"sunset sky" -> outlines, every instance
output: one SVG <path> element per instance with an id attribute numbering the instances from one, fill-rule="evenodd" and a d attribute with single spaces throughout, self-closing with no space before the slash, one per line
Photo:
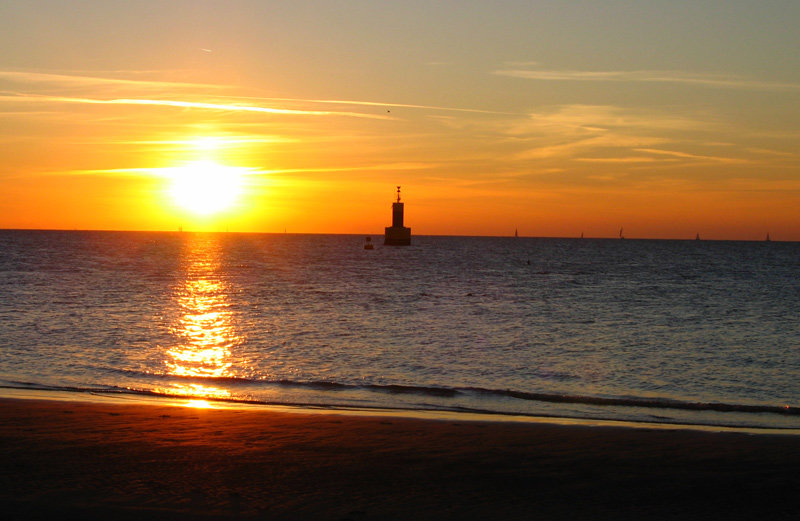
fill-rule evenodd
<path id="1" fill-rule="evenodd" d="M 380 234 L 388 224 L 396 185 L 403 185 L 407 222 L 414 234 L 501 235 L 560 236 L 614 237 L 623 226 L 628 237 L 737 239 L 800 240 L 800 4 L 797 0 L 461 1 L 3 1 L 0 5 L 0 219 L 1 228 L 172 230 Z"/>

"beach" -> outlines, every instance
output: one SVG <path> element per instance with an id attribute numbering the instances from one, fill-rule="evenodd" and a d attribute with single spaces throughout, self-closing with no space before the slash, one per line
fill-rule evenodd
<path id="1" fill-rule="evenodd" d="M 29 400 L 0 398 L 0 507 L 6 519 L 299 519 L 363 520 L 374 519 L 787 519 L 794 518 L 797 493 L 800 489 L 800 436 L 528 423 L 444 420 L 343 414 L 335 411 L 284 412 L 258 408 L 210 409 L 143 403 Z"/>

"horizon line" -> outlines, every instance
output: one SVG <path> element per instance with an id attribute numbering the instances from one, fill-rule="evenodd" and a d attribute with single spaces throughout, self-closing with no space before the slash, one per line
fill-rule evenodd
<path id="1" fill-rule="evenodd" d="M 209 231 L 176 229 L 146 230 L 103 229 L 79 228 L 10 228 L 0 227 L 0 232 L 12 231 L 31 232 L 89 232 L 112 233 L 158 233 L 181 234 L 218 234 L 283 235 L 314 235 L 365 236 L 378 236 L 384 233 L 347 233 L 325 232 L 249 231 L 224 230 Z M 517 237 L 513 235 L 479 235 L 457 234 L 415 234 L 414 237 L 447 237 L 480 238 L 538 239 L 601 240 L 621 241 L 617 235 L 603 236 L 573 236 L 521 235 Z M 770 239 L 736 239 L 704 238 L 698 239 L 694 237 L 687 238 L 679 237 L 625 237 L 624 241 L 681 241 L 704 242 L 769 242 L 796 243 L 800 240 L 786 240 L 772 238 L 770 233 Z"/>

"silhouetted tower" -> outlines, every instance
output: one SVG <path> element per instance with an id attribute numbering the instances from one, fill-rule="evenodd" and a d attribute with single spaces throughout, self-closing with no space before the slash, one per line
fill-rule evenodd
<path id="1" fill-rule="evenodd" d="M 404 204 L 401 200 L 400 193 L 400 186 L 397 186 L 397 200 L 392 205 L 392 227 L 385 227 L 385 245 L 410 245 L 411 229 L 404 226 Z"/>

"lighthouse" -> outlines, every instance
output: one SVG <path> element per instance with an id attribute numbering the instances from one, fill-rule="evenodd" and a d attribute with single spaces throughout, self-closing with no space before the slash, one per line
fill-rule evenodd
<path id="1" fill-rule="evenodd" d="M 404 226 L 404 204 L 401 200 L 400 191 L 401 186 L 397 186 L 397 199 L 392 205 L 392 226 L 385 228 L 385 245 L 410 245 L 411 233 L 411 229 Z"/>

